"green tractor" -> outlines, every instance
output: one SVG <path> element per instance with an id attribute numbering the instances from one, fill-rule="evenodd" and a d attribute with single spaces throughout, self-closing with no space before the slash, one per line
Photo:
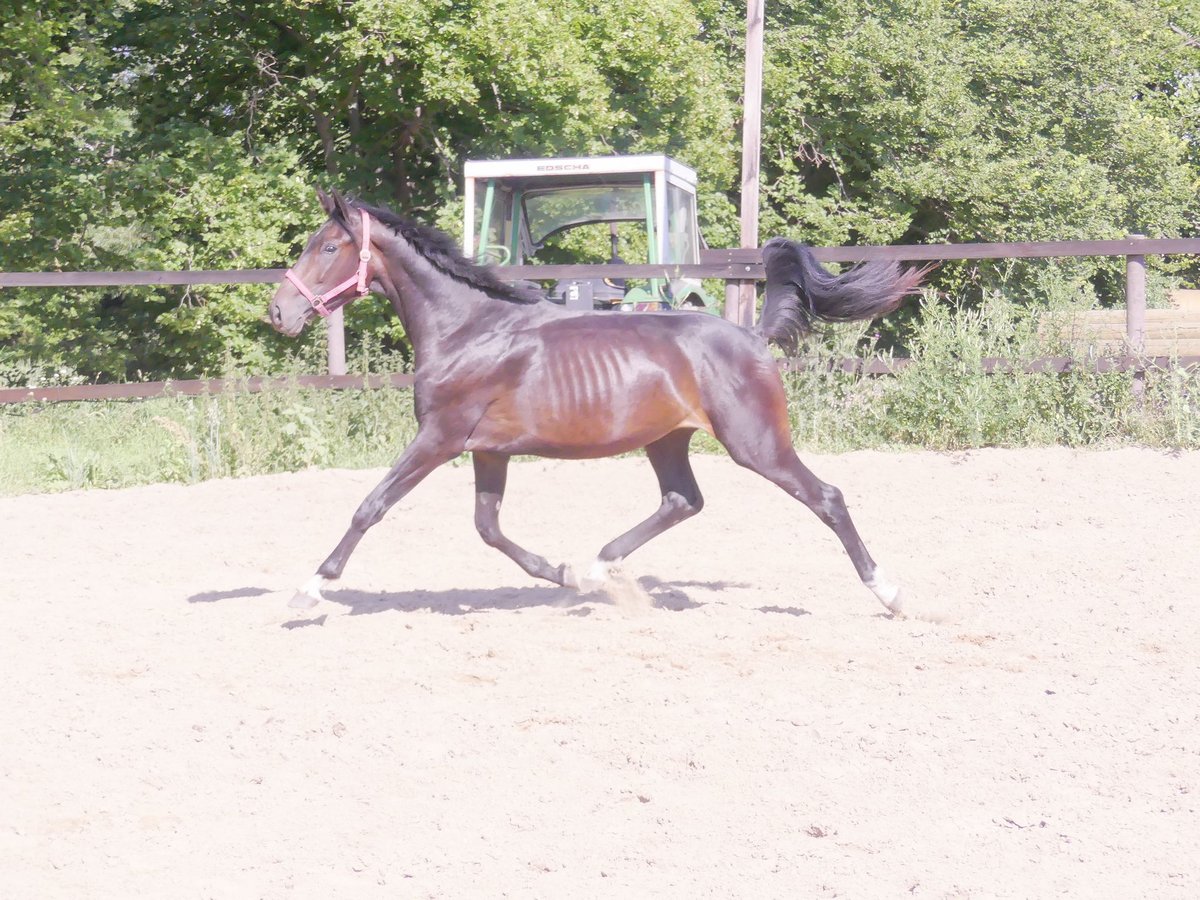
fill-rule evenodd
<path id="1" fill-rule="evenodd" d="M 677 265 L 699 263 L 701 239 L 697 223 L 696 174 L 692 169 L 664 155 L 470 161 L 465 164 L 464 254 L 477 262 L 501 267 L 582 262 L 642 263 L 663 266 L 663 276 L 633 287 L 623 279 L 568 278 L 556 281 L 548 297 L 573 309 L 631 311 L 686 309 L 719 313 L 718 303 L 703 291 L 700 279 L 673 277 L 670 271 Z M 607 260 L 595 258 L 600 245 Z M 622 246 L 626 255 L 642 258 L 621 259 Z"/>

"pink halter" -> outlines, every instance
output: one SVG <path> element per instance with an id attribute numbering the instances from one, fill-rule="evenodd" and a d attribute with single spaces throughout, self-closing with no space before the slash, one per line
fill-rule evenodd
<path id="1" fill-rule="evenodd" d="M 335 306 L 328 305 L 336 300 L 351 287 L 357 284 L 357 298 L 369 294 L 368 279 L 368 264 L 372 257 L 370 235 L 370 217 L 365 210 L 360 209 L 363 239 L 359 255 L 359 264 L 356 274 L 320 295 L 316 295 L 306 287 L 292 269 L 287 270 L 284 277 L 293 284 L 309 302 L 315 312 L 322 317 L 326 317 L 338 308 L 356 298 L 348 298 Z"/>

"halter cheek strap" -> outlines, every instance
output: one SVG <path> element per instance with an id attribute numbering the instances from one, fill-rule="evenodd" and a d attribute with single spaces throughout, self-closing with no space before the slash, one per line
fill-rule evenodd
<path id="1" fill-rule="evenodd" d="M 357 297 L 365 296 L 369 293 L 368 278 L 368 264 L 372 257 L 370 233 L 370 217 L 365 210 L 360 209 L 363 240 L 359 255 L 359 267 L 354 275 L 322 294 L 314 294 L 290 268 L 283 276 L 306 298 L 315 312 L 322 317 L 326 317 L 334 311 Z M 357 291 L 356 297 L 348 298 L 339 303 L 335 303 L 348 289 L 356 285 Z"/>

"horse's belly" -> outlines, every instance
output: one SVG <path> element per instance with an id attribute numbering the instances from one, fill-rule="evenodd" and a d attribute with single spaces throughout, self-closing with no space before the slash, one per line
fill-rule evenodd
<path id="1" fill-rule="evenodd" d="M 505 452 L 567 457 L 605 456 L 637 449 L 680 427 L 708 428 L 690 370 L 663 364 L 661 360 L 630 359 L 617 348 L 598 346 L 572 355 L 562 354 L 540 358 L 510 394 L 493 403 L 468 444 L 468 449 L 484 449 L 483 442 Z"/>

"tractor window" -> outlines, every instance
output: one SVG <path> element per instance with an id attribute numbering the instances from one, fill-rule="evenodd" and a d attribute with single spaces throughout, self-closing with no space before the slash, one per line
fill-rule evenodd
<path id="1" fill-rule="evenodd" d="M 645 226 L 641 223 L 624 222 L 614 225 L 607 223 L 591 223 L 557 232 L 548 238 L 535 257 L 526 261 L 530 264 L 600 264 L 610 262 L 616 259 L 626 263 L 643 264 L 647 261 Z M 613 235 L 615 229 L 616 241 Z"/>
<path id="2" fill-rule="evenodd" d="M 696 205 L 695 195 L 669 184 L 667 190 L 667 199 L 668 261 L 680 264 L 694 264 L 699 262 Z"/>
<path id="3" fill-rule="evenodd" d="M 475 213 L 475 234 L 471 236 L 476 243 L 476 261 L 489 264 L 507 265 L 514 262 L 511 229 L 511 213 L 513 198 L 511 190 L 502 185 L 492 184 L 490 193 L 491 201 L 489 206 L 488 199 L 487 182 L 483 182 L 476 192 Z"/>
<path id="4" fill-rule="evenodd" d="M 646 215 L 644 190 L 641 185 L 615 185 L 606 187 L 553 189 L 541 191 L 529 191 L 523 196 L 530 235 L 536 246 L 540 245 L 550 235 L 569 226 L 592 222 L 644 221 Z"/>

